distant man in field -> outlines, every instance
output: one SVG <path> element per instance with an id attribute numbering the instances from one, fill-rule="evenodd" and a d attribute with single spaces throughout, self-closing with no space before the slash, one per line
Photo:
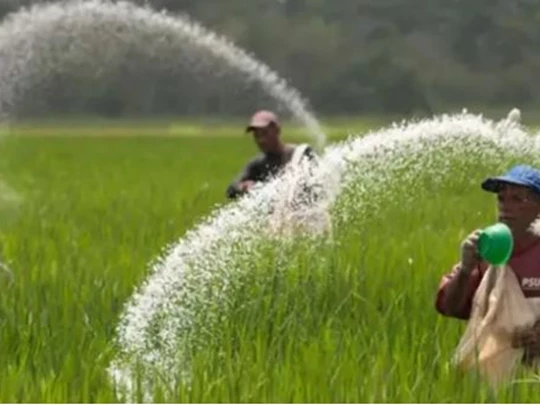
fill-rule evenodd
<path id="1" fill-rule="evenodd" d="M 284 143 L 281 138 L 281 127 L 277 115 L 270 111 L 262 110 L 255 113 L 246 129 L 246 133 L 251 133 L 258 147 L 262 153 L 249 161 L 240 174 L 228 187 L 226 192 L 228 199 L 235 199 L 244 195 L 252 190 L 255 185 L 264 183 L 280 173 L 289 164 L 298 164 L 304 159 L 313 164 L 318 163 L 318 157 L 310 146 L 306 144 L 298 145 Z M 274 235 L 284 236 L 293 235 L 299 230 L 307 231 L 310 235 L 323 234 L 331 235 L 331 220 L 324 203 L 324 186 L 309 173 L 305 173 L 305 177 L 298 178 L 285 195 L 278 195 L 273 197 L 269 209 L 269 232 Z"/>
<path id="2" fill-rule="evenodd" d="M 301 158 L 306 157 L 313 161 L 317 158 L 310 145 L 296 145 L 284 143 L 281 138 L 281 126 L 277 116 L 272 111 L 262 110 L 255 113 L 246 129 L 246 133 L 252 133 L 254 139 L 258 147 L 262 153 L 249 161 L 240 174 L 227 188 L 226 194 L 229 199 L 235 199 L 245 194 L 251 190 L 256 183 L 263 183 L 279 173 L 285 166 L 291 162 L 294 157 Z"/>
<path id="3" fill-rule="evenodd" d="M 540 215 L 540 170 L 528 166 L 520 165 L 512 168 L 503 176 L 488 178 L 481 185 L 484 190 L 497 194 L 498 208 L 498 220 L 506 224 L 512 231 L 514 242 L 514 249 L 508 265 L 514 271 L 524 295 L 537 308 L 536 313 L 540 315 L 540 232 L 536 229 Z M 478 250 L 479 230 L 471 233 L 461 244 L 461 261 L 453 267 L 452 271 L 442 277 L 436 296 L 436 309 L 442 315 L 466 320 L 470 318 L 474 296 L 489 265 L 480 258 Z M 524 362 L 529 363 L 540 356 L 540 320 L 533 327 L 516 331 L 511 338 L 513 348 L 525 348 Z"/>

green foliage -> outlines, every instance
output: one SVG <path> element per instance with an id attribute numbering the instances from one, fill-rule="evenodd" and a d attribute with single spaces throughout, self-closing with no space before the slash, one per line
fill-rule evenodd
<path id="1" fill-rule="evenodd" d="M 260 246 L 256 260 L 248 261 L 231 298 L 231 304 L 203 348 L 194 355 L 192 389 L 178 389 L 172 400 L 186 402 L 537 402 L 540 398 L 535 383 L 516 384 L 495 397 L 471 376 L 458 376 L 447 363 L 459 338 L 464 323 L 441 317 L 434 310 L 434 296 L 440 278 L 456 260 L 459 242 L 471 229 L 493 222 L 494 200 L 478 188 L 479 180 L 507 165 L 503 151 L 492 160 L 469 153 L 462 157 L 452 148 L 429 154 L 431 167 L 445 168 L 436 175 L 422 169 L 426 156 L 411 156 L 410 164 L 392 173 L 383 188 L 371 190 L 364 200 L 358 198 L 363 182 L 356 182 L 339 200 L 352 202 L 348 218 L 336 218 L 335 245 L 298 240 L 286 245 L 271 244 Z M 1 256 L 14 272 L 14 279 L 4 284 L 0 296 L 0 400 L 4 402 L 116 402 L 105 369 L 114 355 L 113 334 L 123 305 L 147 274 L 147 266 L 167 244 L 177 239 L 217 205 L 224 203 L 224 188 L 246 158 L 254 152 L 252 145 L 239 137 L 160 138 L 10 137 L 2 143 L 1 169 L 5 179 L 23 198 L 19 205 L 5 207 L 1 224 Z M 156 399 L 171 401 L 165 389 Z"/>

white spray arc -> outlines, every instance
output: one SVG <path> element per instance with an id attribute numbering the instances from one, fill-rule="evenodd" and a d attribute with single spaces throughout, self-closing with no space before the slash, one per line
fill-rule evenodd
<path id="1" fill-rule="evenodd" d="M 327 147 L 317 167 L 299 165 L 269 183 L 257 193 L 216 211 L 206 220 L 166 250 L 160 260 L 155 263 L 148 278 L 128 302 L 118 328 L 118 355 L 109 370 L 116 387 L 129 398 L 134 392 L 135 364 L 146 370 L 157 370 L 160 381 L 173 387 L 180 382 L 175 377 L 181 375 L 182 383 L 189 385 L 192 352 L 204 346 L 205 336 L 220 320 L 220 309 L 228 306 L 228 297 L 243 273 L 250 271 L 249 265 L 242 264 L 257 255 L 257 244 L 273 235 L 268 234 L 269 208 L 278 201 L 305 182 L 324 186 L 324 198 L 316 204 L 306 206 L 315 213 L 311 218 L 319 218 L 329 211 L 348 186 L 360 179 L 362 188 L 369 190 L 384 189 L 385 182 L 391 182 L 394 171 L 406 168 L 414 179 L 414 172 L 426 170 L 430 164 L 430 153 L 443 149 L 461 153 L 465 151 L 479 158 L 498 159 L 502 148 L 506 156 L 514 155 L 534 159 L 533 152 L 540 150 L 540 137 L 532 138 L 513 118 L 495 122 L 465 113 L 457 115 L 440 117 L 415 123 L 406 123 Z M 340 201 L 341 210 L 333 213 L 333 220 L 364 209 L 362 198 L 354 198 L 349 201 Z M 456 168 L 450 160 L 447 165 L 433 168 L 433 175 L 443 181 L 446 175 Z M 142 380 L 147 400 L 151 400 L 152 381 L 156 375 L 150 371 Z M 421 157 L 415 163 L 411 161 L 411 156 Z M 320 230 L 317 223 L 312 229 Z M 298 210 L 305 214 L 305 207 Z M 307 229 L 312 225 L 308 220 Z"/>
<path id="2" fill-rule="evenodd" d="M 134 48 L 161 64 L 181 63 L 208 64 L 218 73 L 224 69 L 236 70 L 244 74 L 244 81 L 257 81 L 266 92 L 292 113 L 308 130 L 315 147 L 322 148 L 327 140 L 317 120 L 310 112 L 302 95 L 266 65 L 244 51 L 227 39 L 207 29 L 187 16 L 172 16 L 126 2 L 110 2 L 103 0 L 78 0 L 34 5 L 7 17 L 0 27 L 0 115 L 7 119 L 24 93 L 43 85 L 50 76 L 74 72 L 96 78 L 96 83 L 108 70 L 125 62 L 128 50 Z M 195 49 L 204 51 L 205 58 L 195 61 L 194 54 Z"/>

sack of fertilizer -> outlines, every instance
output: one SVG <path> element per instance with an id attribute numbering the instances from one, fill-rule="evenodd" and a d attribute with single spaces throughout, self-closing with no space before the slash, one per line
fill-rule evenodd
<path id="1" fill-rule="evenodd" d="M 471 315 L 464 333 L 454 354 L 453 364 L 462 370 L 474 370 L 495 389 L 511 381 L 515 375 L 523 358 L 524 348 L 513 348 L 512 343 L 512 335 L 516 330 L 529 327 L 535 324 L 538 317 L 537 310 L 532 301 L 524 296 L 514 271 L 507 265 L 500 267 L 489 267 L 480 284 L 474 296 Z"/>

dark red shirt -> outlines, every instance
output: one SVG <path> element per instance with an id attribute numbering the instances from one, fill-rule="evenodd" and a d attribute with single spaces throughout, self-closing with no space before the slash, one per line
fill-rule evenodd
<path id="1" fill-rule="evenodd" d="M 513 254 L 508 264 L 513 270 L 517 277 L 524 295 L 528 298 L 535 297 L 540 297 L 540 240 L 522 250 L 514 250 Z M 464 305 L 455 316 L 460 319 L 469 319 L 474 295 L 488 267 L 488 263 L 482 262 L 479 266 L 472 271 L 466 287 L 466 300 L 464 300 Z M 450 273 L 444 275 L 441 280 L 436 296 L 436 301 L 435 305 L 438 312 L 446 316 L 451 316 L 444 304 L 444 297 L 448 283 L 457 275 L 459 263 L 453 267 Z"/>

